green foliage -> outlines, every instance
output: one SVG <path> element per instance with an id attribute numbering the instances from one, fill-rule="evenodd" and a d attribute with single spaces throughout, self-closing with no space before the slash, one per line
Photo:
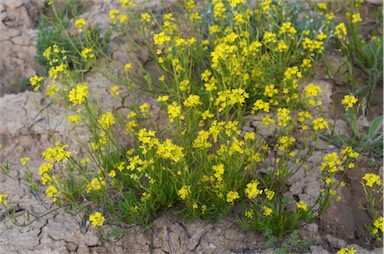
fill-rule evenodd
<path id="1" fill-rule="evenodd" d="M 292 250 L 297 242 L 296 229 L 314 220 L 327 209 L 346 171 L 359 155 L 349 147 L 324 155 L 319 169 L 311 169 L 308 159 L 314 152 L 320 136 L 329 131 L 329 123 L 323 118 L 320 97 L 322 88 L 313 84 L 298 88 L 313 72 L 313 65 L 322 59 L 328 39 L 333 36 L 329 18 L 317 8 L 301 22 L 295 21 L 301 8 L 284 1 L 257 1 L 255 5 L 249 5 L 244 1 L 226 0 L 199 6 L 193 1 L 187 1 L 175 11 L 158 15 L 137 12 L 129 1 L 122 1 L 121 9 L 109 11 L 111 24 L 108 32 L 116 31 L 131 51 L 143 49 L 148 50 L 160 73 L 158 79 L 145 70 L 145 64 L 135 58 L 124 66 L 113 65 L 102 68 L 95 59 L 104 52 L 98 34 L 91 36 L 92 31 L 82 19 L 75 19 L 76 37 L 69 36 L 67 29 L 68 20 L 60 16 L 52 3 L 57 31 L 49 37 L 63 37 L 63 44 L 47 45 L 39 44 L 50 68 L 48 74 L 54 83 L 47 85 L 47 95 L 68 110 L 68 121 L 82 152 L 69 151 L 67 145 L 57 142 L 43 153 L 44 162 L 38 172 L 47 197 L 60 206 L 69 205 L 85 211 L 93 227 L 101 227 L 105 224 L 114 227 L 124 223 L 134 223 L 148 226 L 159 213 L 176 206 L 181 217 L 216 221 L 234 211 L 236 206 L 242 204 L 239 219 L 244 228 L 272 235 L 281 239 L 287 233 L 292 233 L 292 237 L 282 249 Z M 91 68 L 95 73 L 100 72 L 118 84 L 110 88 L 110 96 L 121 97 L 119 85 L 148 92 L 157 99 L 162 114 L 160 130 L 155 123 L 159 121 L 147 103 L 133 106 L 129 114 L 122 116 L 110 109 L 103 109 L 92 99 L 87 82 L 79 83 L 78 74 Z M 286 195 L 287 180 L 302 170 L 320 170 L 322 179 L 320 195 L 307 203 L 302 200 L 291 200 Z M 31 85 L 38 91 L 44 78 L 31 77 Z M 247 121 L 257 122 L 255 131 L 243 129 Z M 77 134 L 80 123 L 88 133 L 81 140 Z M 377 126 L 376 120 L 370 130 L 372 140 L 376 140 Z M 140 38 L 131 36 L 134 29 Z"/>
<path id="2" fill-rule="evenodd" d="M 345 114 L 345 118 L 351 131 L 344 134 L 337 135 L 334 133 L 323 138 L 333 142 L 336 145 L 340 147 L 345 146 L 350 146 L 356 151 L 369 157 L 383 157 L 383 116 L 378 116 L 369 122 L 368 128 L 363 126 L 364 123 L 365 110 L 364 106 L 362 110 L 363 114 L 361 116 L 362 121 L 360 121 L 358 116 L 359 108 L 350 108 L 346 110 Z M 366 105 L 365 104 L 363 99 L 362 105 Z"/>
<path id="3" fill-rule="evenodd" d="M 348 62 L 349 72 L 349 82 L 352 86 L 353 93 L 360 97 L 366 97 L 369 104 L 376 86 L 383 83 L 383 52 L 382 23 L 383 18 L 380 9 L 382 7 L 376 7 L 376 14 L 374 22 L 366 29 L 369 33 L 363 33 L 362 28 L 360 24 L 362 20 L 358 19 L 360 10 L 361 1 L 357 0 L 350 0 L 347 12 L 350 15 L 346 17 L 345 25 L 348 32 L 344 38 L 338 36 L 337 47 L 342 51 Z M 353 76 L 353 68 L 357 68 L 356 67 L 363 71 L 367 78 L 364 84 L 358 85 Z"/>
<path id="4" fill-rule="evenodd" d="M 69 69 L 83 72 L 89 70 L 90 68 L 88 61 L 82 57 L 82 50 L 85 48 L 93 48 L 96 59 L 97 58 L 106 53 L 110 35 L 108 31 L 103 34 L 100 28 L 87 27 L 83 33 L 77 36 L 73 36 L 70 19 L 76 17 L 79 9 L 78 1 L 62 1 L 61 11 L 58 11 L 53 4 L 50 10 L 54 18 L 42 15 L 39 19 L 38 28 L 37 47 L 36 61 L 40 64 L 48 68 L 60 65 L 61 61 L 52 62 L 52 61 L 43 55 L 49 47 L 56 45 L 65 53 L 57 52 L 57 57 L 61 58 L 65 57 L 68 65 Z"/>

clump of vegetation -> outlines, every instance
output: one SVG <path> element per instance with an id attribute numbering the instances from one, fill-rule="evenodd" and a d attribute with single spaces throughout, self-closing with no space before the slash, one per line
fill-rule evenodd
<path id="1" fill-rule="evenodd" d="M 309 169 L 308 159 L 314 152 L 321 136 L 332 132 L 323 112 L 320 97 L 322 88 L 314 84 L 303 85 L 313 72 L 313 66 L 323 58 L 326 47 L 332 37 L 345 38 L 345 31 L 340 23 L 334 30 L 333 13 L 326 13 L 327 5 L 320 4 L 313 7 L 313 13 L 296 20 L 302 11 L 299 6 L 282 1 L 257 1 L 250 6 L 245 0 L 217 0 L 204 4 L 189 0 L 172 12 L 157 15 L 147 12 L 139 13 L 131 0 L 121 0 L 121 9 L 110 10 L 111 30 L 118 31 L 128 47 L 147 47 L 161 74 L 156 81 L 137 59 L 123 65 L 119 74 L 114 70 L 100 70 L 95 58 L 102 52 L 97 37 L 90 36 L 88 40 L 77 39 L 65 41 L 76 52 L 74 61 L 70 53 L 72 49 L 58 43 L 41 50 L 49 66 L 50 83 L 45 84 L 47 95 L 68 108 L 68 122 L 73 126 L 74 134 L 84 153 L 69 151 L 66 144 L 58 142 L 43 153 L 44 163 L 40 167 L 38 173 L 47 197 L 60 206 L 68 205 L 89 212 L 89 219 L 94 227 L 124 223 L 150 224 L 153 218 L 163 210 L 178 206 L 180 216 L 215 221 L 232 212 L 237 205 L 240 209 L 239 221 L 245 230 L 252 230 L 282 238 L 285 233 L 292 233 L 296 242 L 296 230 L 319 217 L 327 209 L 347 171 L 352 169 L 358 156 L 357 148 L 347 144 L 340 151 L 325 154 L 318 169 Z M 126 116 L 120 116 L 110 110 L 102 110 L 90 98 L 88 84 L 76 79 L 78 73 L 82 73 L 85 68 L 79 66 L 86 66 L 96 72 L 101 71 L 117 84 L 109 89 L 112 96 L 121 96 L 121 86 L 150 92 L 157 100 L 167 118 L 161 130 L 150 125 L 153 116 L 147 103 L 139 105 Z M 321 192 L 315 200 L 293 200 L 286 196 L 287 180 L 301 170 L 319 170 L 322 178 Z M 85 20 L 76 16 L 74 21 L 79 39 L 90 32 Z M 244 130 L 244 123 L 255 117 L 261 119 L 255 131 Z M 75 134 L 80 124 L 88 128 L 88 138 L 82 140 Z M 125 126 L 125 134 L 132 142 L 123 145 L 116 126 Z M 349 110 L 357 103 L 357 97 L 349 95 L 344 103 Z M 38 91 L 44 79 L 35 75 L 30 82 Z M 144 43 L 139 46 L 130 33 L 133 26 Z M 63 23 L 59 22 L 58 33 L 65 35 Z"/>

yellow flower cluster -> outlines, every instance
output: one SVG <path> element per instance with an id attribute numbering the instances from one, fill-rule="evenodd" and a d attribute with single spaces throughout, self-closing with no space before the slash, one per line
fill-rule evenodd
<path id="1" fill-rule="evenodd" d="M 8 202 L 4 199 L 6 199 L 8 195 L 6 194 L 0 194 L 0 204 L 6 205 L 7 203 Z"/>
<path id="2" fill-rule="evenodd" d="M 357 98 L 354 96 L 350 95 L 346 95 L 346 97 L 345 95 L 342 101 L 342 105 L 345 105 L 346 107 L 346 111 L 348 108 L 352 108 L 357 102 Z"/>
<path id="3" fill-rule="evenodd" d="M 74 106 L 81 104 L 84 102 L 88 95 L 88 84 L 86 83 L 79 83 L 81 84 L 77 84 L 75 88 L 71 89 L 71 90 L 69 93 L 69 98 L 70 102 L 72 102 Z"/>
<path id="4" fill-rule="evenodd" d="M 344 23 L 339 23 L 335 28 L 335 32 L 334 32 L 337 37 L 341 40 L 345 39 L 347 35 L 347 31 L 346 27 Z"/>
<path id="5" fill-rule="evenodd" d="M 339 254 L 355 254 L 356 252 L 356 251 L 352 246 L 350 249 L 345 247 L 346 248 L 342 248 L 336 253 Z"/>
<path id="6" fill-rule="evenodd" d="M 287 108 L 278 108 L 277 112 L 278 120 L 278 126 L 286 127 L 291 119 L 291 115 L 290 117 L 291 111 Z"/>
<path id="7" fill-rule="evenodd" d="M 46 190 L 46 194 L 48 198 L 52 198 L 51 197 L 53 198 L 53 202 L 55 202 L 57 199 L 57 192 L 58 192 L 56 188 L 57 187 L 50 185 L 52 186 L 48 186 Z"/>
<path id="8" fill-rule="evenodd" d="M 291 146 L 293 145 L 296 140 L 295 138 L 286 136 L 281 136 L 279 140 L 278 147 L 279 150 L 284 152 L 285 151 Z"/>
<path id="9" fill-rule="evenodd" d="M 229 203 L 233 204 L 235 200 L 240 198 L 240 197 L 237 191 L 229 191 L 226 196 L 226 201 Z"/>
<path id="10" fill-rule="evenodd" d="M 177 163 L 182 160 L 184 156 L 183 151 L 183 147 L 178 146 L 172 143 L 173 142 L 169 139 L 165 139 L 167 140 L 163 143 L 159 143 L 157 146 L 157 150 L 156 153 L 160 158 L 169 159 L 174 163 Z"/>
<path id="11" fill-rule="evenodd" d="M 328 172 L 332 173 L 336 173 L 337 171 L 337 167 L 341 165 L 342 162 L 341 162 L 337 153 L 335 152 L 327 154 L 323 157 L 323 161 L 324 161 L 321 165 L 320 170 L 322 171 L 328 168 Z"/>
<path id="12" fill-rule="evenodd" d="M 66 150 L 67 145 L 63 145 L 59 142 L 55 142 L 55 147 L 48 147 L 42 154 L 44 158 L 45 161 L 53 163 L 55 161 L 60 162 L 69 158 L 71 154 L 72 153 Z"/>
<path id="13" fill-rule="evenodd" d="M 41 80 L 42 81 L 45 79 L 42 77 L 40 77 L 36 75 L 35 75 L 31 77 L 30 77 L 29 81 L 32 86 L 34 89 L 34 91 L 36 91 L 40 88 L 41 84 Z"/>
<path id="14" fill-rule="evenodd" d="M 183 200 L 185 200 L 191 192 L 191 186 L 187 185 L 183 185 L 181 189 L 179 189 L 177 193 L 178 193 L 179 197 Z"/>
<path id="15" fill-rule="evenodd" d="M 96 212 L 96 213 L 90 215 L 89 219 L 93 227 L 99 227 L 103 226 L 104 222 L 105 222 L 105 218 L 104 217 L 100 212 Z"/>
<path id="16" fill-rule="evenodd" d="M 98 121 L 98 122 L 102 128 L 106 130 L 112 127 L 115 123 L 115 118 L 111 112 L 108 112 L 104 113 Z"/>
<path id="17" fill-rule="evenodd" d="M 99 177 L 97 178 L 93 178 L 90 183 L 87 184 L 86 188 L 86 192 L 89 193 L 92 191 L 96 191 L 101 189 L 101 188 L 105 186 L 105 181 L 103 177 Z"/>
<path id="18" fill-rule="evenodd" d="M 84 48 L 81 52 L 81 56 L 85 59 L 91 59 L 95 58 L 95 56 L 92 49 L 90 48 Z"/>
<path id="19" fill-rule="evenodd" d="M 85 19 L 81 18 L 80 19 L 76 19 L 75 22 L 75 26 L 79 33 L 81 33 L 83 31 L 84 27 L 86 24 L 86 23 Z"/>
<path id="20" fill-rule="evenodd" d="M 246 90 L 240 88 L 236 89 L 226 90 L 218 92 L 218 96 L 215 101 L 215 105 L 219 107 L 218 112 L 222 112 L 225 108 L 233 106 L 238 103 L 238 104 L 242 105 L 246 102 L 245 101 L 249 96 L 250 95 L 244 91 Z"/>
<path id="21" fill-rule="evenodd" d="M 255 180 L 253 180 L 253 181 L 247 184 L 245 191 L 246 196 L 250 199 L 252 199 L 256 197 L 262 193 L 262 191 L 258 189 L 259 181 Z"/>
<path id="22" fill-rule="evenodd" d="M 172 104 L 168 105 L 168 111 L 169 121 L 171 122 L 175 121 L 173 120 L 180 116 L 181 112 L 181 106 L 176 103 L 178 102 L 172 102 Z"/>
<path id="23" fill-rule="evenodd" d="M 274 211 L 270 208 L 266 206 L 263 206 L 263 214 L 266 216 L 271 216 L 273 212 Z"/>
<path id="24" fill-rule="evenodd" d="M 329 129 L 329 125 L 327 121 L 323 118 L 317 118 L 313 120 L 313 127 L 314 129 L 319 131 L 323 129 Z"/>
<path id="25" fill-rule="evenodd" d="M 372 173 L 368 173 L 364 175 L 362 179 L 365 180 L 365 185 L 372 188 L 376 183 L 380 188 L 383 185 L 381 179 L 379 175 Z"/>
<path id="26" fill-rule="evenodd" d="M 297 208 L 302 210 L 304 211 L 308 211 L 308 206 L 304 201 L 300 201 L 296 203 Z"/>

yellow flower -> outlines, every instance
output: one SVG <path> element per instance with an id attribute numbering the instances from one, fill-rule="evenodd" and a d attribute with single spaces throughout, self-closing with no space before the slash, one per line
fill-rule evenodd
<path id="1" fill-rule="evenodd" d="M 46 183 L 51 183 L 52 181 L 52 177 L 50 176 L 46 173 L 44 173 L 41 177 L 41 183 L 44 185 L 48 184 Z"/>
<path id="2" fill-rule="evenodd" d="M 148 13 L 145 13 L 141 14 L 141 21 L 144 23 L 149 23 L 151 21 L 151 17 Z"/>
<path id="3" fill-rule="evenodd" d="M 288 33 L 294 35 L 292 34 L 296 34 L 297 30 L 293 27 L 291 22 L 286 22 L 282 24 L 280 28 L 279 34 L 281 34 Z"/>
<path id="4" fill-rule="evenodd" d="M 155 45 L 159 45 L 160 46 L 165 44 L 165 43 L 170 41 L 171 40 L 170 36 L 168 36 L 163 32 L 161 32 L 157 34 L 154 34 L 154 43 Z"/>
<path id="5" fill-rule="evenodd" d="M 120 87 L 116 85 L 114 86 L 112 86 L 110 90 L 111 90 L 111 95 L 113 96 L 117 96 L 119 95 L 121 91 L 120 92 Z"/>
<path id="6" fill-rule="evenodd" d="M 191 192 L 191 186 L 187 185 L 183 185 L 181 189 L 177 192 L 179 196 L 182 200 L 185 200 L 187 197 Z"/>
<path id="7" fill-rule="evenodd" d="M 8 204 L 6 203 L 8 202 L 4 199 L 6 199 L 8 195 L 6 194 L 0 194 L 0 203 L 4 205 Z"/>
<path id="8" fill-rule="evenodd" d="M 238 5 L 247 3 L 246 2 L 246 0 L 230 0 L 228 1 L 231 7 L 236 7 Z"/>
<path id="9" fill-rule="evenodd" d="M 342 101 L 342 105 L 346 105 L 346 111 L 348 108 L 352 108 L 357 102 L 357 98 L 354 96 L 350 95 L 346 95 L 346 97 L 345 95 Z"/>
<path id="10" fill-rule="evenodd" d="M 224 164 L 220 164 L 216 165 L 213 165 L 212 168 L 215 173 L 214 175 L 217 180 L 217 181 L 221 182 L 222 180 L 222 175 L 223 175 L 225 170 L 224 168 Z"/>
<path id="11" fill-rule="evenodd" d="M 256 197 L 263 192 L 257 188 L 260 181 L 254 180 L 246 185 L 245 193 L 249 199 L 252 199 Z"/>
<path id="12" fill-rule="evenodd" d="M 157 101 L 162 102 L 166 102 L 169 98 L 169 96 L 165 95 L 163 96 L 159 96 L 157 99 Z"/>
<path id="13" fill-rule="evenodd" d="M 131 63 L 127 63 L 126 65 L 125 63 L 124 70 L 127 72 L 128 71 L 132 68 L 132 64 Z"/>
<path id="14" fill-rule="evenodd" d="M 262 122 L 263 125 L 267 127 L 271 124 L 275 123 L 275 120 L 268 116 L 264 116 L 266 117 L 263 117 Z"/>
<path id="15" fill-rule="evenodd" d="M 214 6 L 214 17 L 217 18 L 223 17 L 224 12 L 226 11 L 226 7 L 225 9 L 224 6 L 223 2 L 220 1 L 222 0 L 217 0 L 217 1 Z"/>
<path id="16" fill-rule="evenodd" d="M 229 191 L 226 196 L 226 198 L 227 202 L 232 204 L 235 202 L 233 201 L 240 198 L 240 197 L 237 191 Z"/>
<path id="17" fill-rule="evenodd" d="M 259 99 L 257 99 L 252 108 L 252 113 L 254 113 L 258 111 L 259 110 L 263 110 L 265 112 L 269 112 L 269 108 L 270 106 L 268 102 L 264 102 L 263 100 Z"/>
<path id="18" fill-rule="evenodd" d="M 105 182 L 102 177 L 97 177 L 99 178 L 93 178 L 89 184 L 87 184 L 86 188 L 86 192 L 89 193 L 92 191 L 96 191 L 101 189 L 104 185 L 105 187 Z"/>
<path id="19" fill-rule="evenodd" d="M 35 75 L 31 77 L 30 77 L 29 81 L 32 86 L 34 89 L 34 91 L 36 91 L 40 88 L 41 84 L 41 81 L 45 78 L 41 77 L 40 77 L 36 75 Z"/>
<path id="20" fill-rule="evenodd" d="M 265 189 L 264 192 L 268 200 L 272 200 L 275 194 L 275 192 L 271 190 L 267 189 Z"/>
<path id="21" fill-rule="evenodd" d="M 59 84 L 54 83 L 56 84 L 51 84 L 47 86 L 47 89 L 46 94 L 51 97 L 55 95 L 55 93 L 59 92 L 60 88 L 58 85 Z"/>
<path id="22" fill-rule="evenodd" d="M 181 111 L 181 106 L 176 103 L 177 102 L 172 102 L 172 104 L 168 105 L 168 111 L 169 121 L 171 122 L 175 121 L 173 120 L 178 117 L 179 115 L 180 117 Z"/>
<path id="23" fill-rule="evenodd" d="M 165 139 L 167 140 L 163 143 L 159 143 L 157 146 L 157 150 L 156 153 L 160 158 L 169 159 L 176 163 L 182 160 L 184 156 L 183 152 L 183 148 L 172 143 L 173 142 L 169 139 Z"/>
<path id="24" fill-rule="evenodd" d="M 327 13 L 325 16 L 327 21 L 330 21 L 334 19 L 335 17 L 334 13 Z"/>
<path id="25" fill-rule="evenodd" d="M 319 93 L 322 93 L 323 92 L 321 87 L 319 86 L 317 86 L 313 84 L 308 84 L 304 89 L 305 93 L 305 97 L 307 98 L 312 97 L 317 97 Z"/>
<path id="26" fill-rule="evenodd" d="M 319 3 L 318 2 L 317 7 L 319 10 L 323 10 L 326 11 L 327 10 L 327 6 L 326 3 Z"/>
<path id="27" fill-rule="evenodd" d="M 308 209 L 308 207 L 306 203 L 302 201 L 297 202 L 297 208 L 298 208 L 302 210 L 307 211 Z"/>
<path id="28" fill-rule="evenodd" d="M 119 16 L 119 22 L 122 23 L 126 23 L 128 20 L 128 16 L 125 14 L 123 14 Z"/>
<path id="29" fill-rule="evenodd" d="M 262 12 L 265 13 L 269 9 L 272 2 L 272 0 L 265 0 L 263 1 L 262 2 Z"/>
<path id="30" fill-rule="evenodd" d="M 347 30 L 344 23 L 339 23 L 335 28 L 335 34 L 340 40 L 344 39 L 347 35 Z"/>
<path id="31" fill-rule="evenodd" d="M 81 56 L 85 59 L 91 59 L 95 57 L 95 56 L 92 49 L 90 48 L 84 48 L 81 53 Z"/>
<path id="32" fill-rule="evenodd" d="M 26 164 L 30 159 L 29 157 L 24 157 L 20 159 L 20 161 L 22 166 L 25 166 Z"/>
<path id="33" fill-rule="evenodd" d="M 353 247 L 349 249 L 347 248 L 342 248 L 336 253 L 339 254 L 352 254 L 356 253 L 356 251 Z"/>
<path id="34" fill-rule="evenodd" d="M 111 21 L 115 21 L 117 15 L 119 15 L 120 11 L 116 9 L 112 9 L 114 10 L 110 10 L 109 13 L 109 17 Z"/>
<path id="35" fill-rule="evenodd" d="M 384 218 L 381 216 L 375 220 L 373 224 L 375 228 L 376 228 L 381 231 L 384 232 Z"/>
<path id="36" fill-rule="evenodd" d="M 330 173 L 334 173 L 337 172 L 337 167 L 342 163 L 339 158 L 338 154 L 335 152 L 327 154 L 323 157 L 323 161 L 324 161 L 321 166 L 320 169 L 322 171 L 326 168 L 328 167 L 330 169 L 328 170 Z"/>
<path id="37" fill-rule="evenodd" d="M 81 18 L 76 20 L 75 21 L 75 26 L 78 31 L 78 32 L 82 32 L 84 27 L 86 24 L 86 23 L 85 19 Z"/>
<path id="38" fill-rule="evenodd" d="M 329 125 L 327 121 L 323 118 L 317 118 L 313 120 L 313 126 L 315 130 L 329 129 Z"/>
<path id="39" fill-rule="evenodd" d="M 272 209 L 266 206 L 263 206 L 263 214 L 266 216 L 271 216 L 271 215 L 273 211 Z"/>
<path id="40" fill-rule="evenodd" d="M 123 8 L 127 6 L 135 6 L 135 2 L 134 4 L 132 0 L 120 0 L 120 2 Z"/>
<path id="41" fill-rule="evenodd" d="M 288 149 L 296 140 L 295 138 L 286 136 L 281 136 L 283 137 L 280 137 L 278 145 L 278 149 L 281 151 L 284 151 Z"/>
<path id="42" fill-rule="evenodd" d="M 359 155 L 359 153 L 355 152 L 351 146 L 348 146 L 344 148 L 341 152 L 341 154 L 346 155 L 346 157 L 351 158 L 357 159 Z M 343 160 L 345 160 L 348 158 L 343 158 Z"/>
<path id="43" fill-rule="evenodd" d="M 48 147 L 42 154 L 45 160 L 52 163 L 56 160 L 58 162 L 63 161 L 61 160 L 66 160 L 70 157 L 71 153 L 72 152 L 66 151 L 66 149 L 67 145 L 64 145 L 59 142 L 55 142 L 55 147 Z"/>
<path id="44" fill-rule="evenodd" d="M 51 185 L 52 186 L 48 186 L 46 190 L 46 194 L 48 198 L 53 197 L 53 202 L 55 202 L 57 198 L 57 191 L 56 187 Z"/>
<path id="45" fill-rule="evenodd" d="M 179 86 L 181 91 L 185 91 L 188 90 L 188 89 L 190 82 L 189 80 L 184 80 L 182 81 L 181 81 Z"/>
<path id="46" fill-rule="evenodd" d="M 52 167 L 53 169 L 53 165 L 48 163 L 43 163 L 39 168 L 38 173 L 39 175 L 43 175 L 43 174 L 48 172 Z"/>
<path id="47" fill-rule="evenodd" d="M 253 141 L 255 140 L 255 133 L 253 132 L 246 132 L 244 136 L 244 140 L 248 140 Z"/>
<path id="48" fill-rule="evenodd" d="M 372 188 L 374 184 L 376 184 L 381 187 L 382 186 L 382 182 L 380 176 L 376 174 L 372 173 L 367 173 L 367 175 L 366 173 L 362 179 L 366 181 L 365 185 Z"/>
<path id="49" fill-rule="evenodd" d="M 98 122 L 103 129 L 108 129 L 113 125 L 115 124 L 115 118 L 111 112 L 108 112 L 104 113 L 98 121 Z"/>
<path id="50" fill-rule="evenodd" d="M 278 108 L 277 114 L 278 118 L 278 126 L 282 126 L 283 127 L 287 126 L 288 123 L 291 119 L 290 115 L 291 111 L 289 109 L 285 108 Z"/>
<path id="51" fill-rule="evenodd" d="M 75 88 L 72 89 L 69 93 L 69 98 L 70 102 L 72 102 L 74 106 L 79 105 L 77 104 L 82 104 L 87 97 L 88 95 L 88 87 L 87 83 L 80 83 L 82 84 L 77 84 Z"/>
<path id="52" fill-rule="evenodd" d="M 79 117 L 81 116 L 75 115 L 69 115 L 67 119 L 68 119 L 69 123 L 70 122 L 76 123 L 75 124 L 79 122 L 81 118 Z"/>
<path id="53" fill-rule="evenodd" d="M 149 105 L 146 103 L 142 103 L 144 104 L 140 105 L 140 109 L 139 107 L 140 112 L 144 115 L 147 115 L 149 111 Z"/>
<path id="54" fill-rule="evenodd" d="M 356 13 L 352 15 L 352 23 L 358 23 L 362 21 L 360 14 L 361 13 Z"/>
<path id="55" fill-rule="evenodd" d="M 200 96 L 196 95 L 191 95 L 186 99 L 185 99 L 184 103 L 183 103 L 185 107 L 193 107 L 199 105 L 203 104 L 202 103 L 200 100 Z"/>
<path id="56" fill-rule="evenodd" d="M 96 212 L 96 213 L 90 215 L 89 219 L 93 227 L 99 227 L 103 226 L 104 222 L 105 222 L 105 218 L 104 217 L 100 212 Z"/>
<path id="57" fill-rule="evenodd" d="M 245 212 L 245 216 L 251 219 L 253 218 L 254 214 L 253 210 L 248 210 L 246 211 Z"/>

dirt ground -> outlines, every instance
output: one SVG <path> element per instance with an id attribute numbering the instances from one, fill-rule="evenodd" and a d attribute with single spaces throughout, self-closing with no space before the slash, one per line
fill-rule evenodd
<path id="1" fill-rule="evenodd" d="M 125 234 L 121 239 L 114 241 L 101 240 L 97 231 L 91 227 L 81 214 L 72 214 L 56 207 L 42 195 L 32 192 L 24 180 L 25 172 L 19 161 L 21 157 L 30 156 L 29 168 L 35 174 L 42 162 L 41 153 L 57 139 L 69 144 L 70 148 L 75 148 L 70 131 L 63 122 L 65 111 L 58 106 L 43 104 L 43 97 L 40 93 L 30 91 L 23 80 L 41 71 L 41 67 L 36 64 L 33 59 L 36 53 L 37 19 L 44 6 L 44 0 L 1 0 L 0 6 L 0 165 L 11 164 L 11 178 L 0 173 L 0 193 L 7 193 L 12 200 L 12 206 L 15 210 L 14 218 L 21 223 L 26 221 L 28 225 L 16 226 L 8 215 L 10 211 L 0 210 L 0 253 L 169 253 L 273 253 L 274 248 L 268 244 L 266 238 L 251 232 L 243 232 L 237 222 L 234 213 L 216 224 L 202 221 L 182 221 L 176 216 L 177 208 L 172 209 L 159 216 L 154 222 L 152 230 L 145 230 L 137 226 L 127 225 L 123 228 Z M 375 160 L 360 160 L 354 170 L 348 172 L 346 184 L 337 194 L 342 197 L 342 201 L 332 203 L 328 211 L 317 222 L 307 225 L 301 232 L 302 238 L 312 240 L 307 249 L 307 253 L 334 253 L 342 247 L 354 247 L 358 253 L 383 253 L 382 243 L 374 240 L 367 233 L 364 225 L 370 223 L 370 214 L 360 207 L 365 205 L 364 193 L 359 181 L 364 174 L 370 172 L 383 174 L 382 157 Z M 143 94 L 125 91 L 124 100 L 100 99 L 106 98 L 107 88 L 111 83 L 100 75 L 90 72 L 86 79 L 92 89 L 93 99 L 102 101 L 102 107 L 113 108 L 123 114 L 133 104 L 147 102 L 154 114 L 160 114 L 160 109 L 155 100 Z M 320 189 L 320 173 L 302 171 L 290 181 L 289 192 L 303 200 L 313 200 Z M 343 89 L 323 75 L 319 74 L 312 82 L 322 87 L 325 92 L 322 100 L 329 113 L 329 121 L 333 121 L 331 112 L 338 104 L 340 97 L 337 91 Z M 95 24 L 101 24 L 108 19 L 108 10 L 120 2 L 116 0 L 111 1 L 107 7 L 103 0 L 89 0 L 84 17 Z M 323 154 L 337 148 L 323 141 L 309 161 L 313 167 L 319 166 Z M 382 113 L 382 86 L 374 94 L 381 94 L 377 98 L 378 102 L 371 110 L 373 115 Z M 345 122 L 340 118 L 336 125 L 339 133 L 347 131 Z M 128 56 L 116 54 L 115 58 L 123 63 Z M 113 52 L 121 52 L 116 43 Z M 254 128 L 251 120 L 245 127 Z M 53 117 L 47 118 L 48 110 Z"/>

